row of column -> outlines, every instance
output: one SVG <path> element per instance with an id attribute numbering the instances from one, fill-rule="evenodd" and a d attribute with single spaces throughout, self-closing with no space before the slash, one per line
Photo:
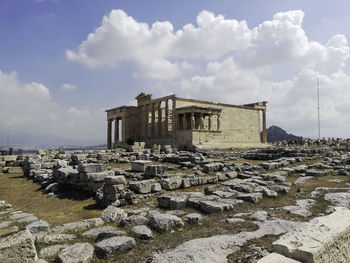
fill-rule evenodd
<path id="1" fill-rule="evenodd" d="M 166 101 L 161 101 L 153 102 L 149 104 L 142 106 L 141 111 L 144 115 L 142 118 L 142 134 L 144 137 L 163 136 L 169 136 L 169 100 L 164 100 Z M 171 119 L 172 119 L 172 126 L 171 131 L 174 131 L 175 119 L 175 114 L 172 113 Z M 162 102 L 166 103 L 165 104 L 164 113 L 164 124 L 163 121 L 163 110 L 161 106 Z M 176 100 L 172 99 L 172 112 L 174 111 L 175 107 L 175 101 Z M 156 111 L 157 115 L 158 122 L 156 124 Z M 162 128 L 164 125 L 164 129 Z"/>
<path id="2" fill-rule="evenodd" d="M 114 144 L 117 142 L 119 142 L 119 136 L 120 138 L 119 132 L 120 128 L 119 126 L 121 122 L 121 126 L 122 136 L 121 141 L 125 141 L 125 118 L 116 118 L 114 119 L 110 119 L 108 120 L 107 133 L 107 147 L 108 149 L 112 149 L 113 148 L 112 139 L 112 126 L 114 121 Z"/>
<path id="3" fill-rule="evenodd" d="M 201 113 L 197 114 L 193 113 L 188 113 L 190 114 L 179 114 L 179 129 L 185 129 L 183 130 L 190 129 L 198 129 L 203 130 L 205 129 L 204 124 L 204 120 L 205 116 L 208 116 L 208 129 L 206 130 L 212 130 L 212 116 L 216 116 L 216 124 L 217 122 L 216 129 L 218 131 L 220 131 L 221 125 L 221 119 L 220 114 L 205 114 Z"/>

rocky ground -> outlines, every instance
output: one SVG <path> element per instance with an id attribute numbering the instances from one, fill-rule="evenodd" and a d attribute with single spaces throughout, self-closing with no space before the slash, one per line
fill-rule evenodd
<path id="1" fill-rule="evenodd" d="M 83 218 L 79 221 L 52 225 L 31 213 L 30 208 L 20 211 L 6 202 L 6 196 L 0 195 L 0 229 L 0 262 L 217 262 L 327 262 L 324 255 L 333 255 L 333 262 L 343 262 L 347 259 L 346 248 L 341 247 L 347 242 L 350 200 L 350 149 L 318 148 L 283 148 L 242 151 L 224 151 L 172 152 L 168 147 L 166 152 L 152 152 L 147 149 L 140 153 L 122 151 L 39 152 L 35 155 L 10 157 L 5 155 L 0 162 L 0 176 L 21 173 L 42 186 L 42 190 L 48 197 L 55 198 L 64 187 L 94 195 L 98 205 L 104 208 L 98 218 Z M 318 239 L 322 240 L 316 244 L 311 243 Z M 314 250 L 309 254 L 310 246 Z"/>

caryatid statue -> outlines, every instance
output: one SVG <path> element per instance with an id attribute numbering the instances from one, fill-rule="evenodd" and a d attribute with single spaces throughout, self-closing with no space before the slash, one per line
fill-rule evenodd
<path id="1" fill-rule="evenodd" d="M 200 129 L 204 129 L 204 120 L 203 115 L 200 115 L 199 121 L 200 127 Z"/>
<path id="2" fill-rule="evenodd" d="M 191 114 L 191 129 L 195 129 L 195 118 L 194 114 Z"/>

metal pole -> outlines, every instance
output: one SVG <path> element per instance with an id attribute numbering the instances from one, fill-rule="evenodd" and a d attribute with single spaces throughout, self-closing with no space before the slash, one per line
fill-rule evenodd
<path id="1" fill-rule="evenodd" d="M 318 111 L 318 139 L 320 139 L 320 107 L 319 92 L 319 81 L 317 78 L 317 88 L 318 104 L 318 109 L 317 107 Z"/>

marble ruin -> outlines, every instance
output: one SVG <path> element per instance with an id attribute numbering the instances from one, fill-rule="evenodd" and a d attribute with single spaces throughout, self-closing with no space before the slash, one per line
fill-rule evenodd
<path id="1" fill-rule="evenodd" d="M 120 141 L 125 142 L 129 137 L 136 141 L 142 141 L 148 146 L 155 144 L 160 145 L 170 145 L 177 148 L 190 149 L 194 146 L 198 148 L 218 148 L 241 147 L 258 147 L 263 145 L 267 142 L 266 137 L 266 101 L 242 105 L 234 105 L 182 98 L 172 95 L 156 99 L 152 99 L 152 94 L 141 93 L 136 97 L 137 101 L 137 106 L 122 106 L 106 110 L 108 126 L 107 131 L 107 143 L 108 149 L 112 149 L 116 142 Z M 263 132 L 262 142 L 260 138 L 260 126 Z M 113 143 L 112 140 L 112 129 L 114 126 L 114 130 Z"/>
<path id="2" fill-rule="evenodd" d="M 192 152 L 173 149 L 172 153 L 160 152 L 147 149 L 137 152 L 123 149 L 78 151 L 40 151 L 36 154 L 0 156 L 0 173 L 19 174 L 22 169 L 24 175 L 40 185 L 49 198 L 68 186 L 94 195 L 97 203 L 105 208 L 98 217 L 56 225 L 51 225 L 27 211 L 17 210 L 4 200 L 0 202 L 0 262 L 84 262 L 106 260 L 110 262 L 240 262 L 260 263 L 289 262 L 348 262 L 350 223 L 350 187 L 350 144 L 345 141 L 338 145 L 325 145 L 321 147 L 275 147 L 242 151 L 227 151 L 199 150 Z M 167 242 L 167 231 L 176 240 L 176 245 L 170 249 L 161 245 Z M 137 252 L 145 245 L 147 252 Z M 203 238 L 202 231 L 211 231 Z M 186 236 L 182 241 L 181 234 Z"/>

